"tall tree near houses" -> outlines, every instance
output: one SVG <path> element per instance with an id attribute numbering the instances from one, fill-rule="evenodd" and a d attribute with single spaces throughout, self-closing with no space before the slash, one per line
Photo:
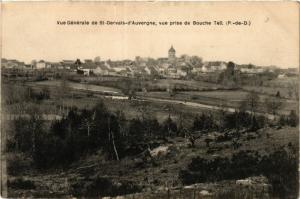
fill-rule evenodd
<path id="1" fill-rule="evenodd" d="M 252 116 L 254 116 L 256 111 L 257 111 L 259 104 L 260 97 L 259 96 L 256 92 L 252 91 L 246 96 L 246 105 L 250 112 Z"/>
<path id="2" fill-rule="evenodd" d="M 291 99 L 293 96 L 293 89 L 289 87 L 288 88 L 288 95 Z"/>
<path id="3" fill-rule="evenodd" d="M 141 102 L 140 107 L 138 107 L 138 112 L 140 113 L 142 121 L 145 121 L 148 117 L 150 115 L 149 110 L 147 107 L 147 104 L 145 102 Z"/>
<path id="4" fill-rule="evenodd" d="M 31 142 L 32 144 L 31 153 L 32 156 L 34 159 L 37 153 L 37 150 L 36 150 L 38 142 L 38 136 L 42 136 L 40 135 L 43 130 L 43 121 L 40 114 L 38 109 L 36 108 L 38 107 L 32 107 L 31 111 L 29 113 L 30 117 L 29 124 L 29 130 L 31 133 Z"/>
<path id="5" fill-rule="evenodd" d="M 60 85 L 60 87 L 58 91 L 59 97 L 61 103 L 60 108 L 60 113 L 63 113 L 64 109 L 65 109 L 64 102 L 65 95 L 69 90 L 70 89 L 68 84 L 67 79 L 65 74 L 62 74 Z"/>
<path id="6" fill-rule="evenodd" d="M 219 111 L 217 112 L 218 114 L 217 113 L 218 120 L 217 118 L 218 125 L 217 125 L 220 131 L 222 131 L 224 129 L 225 125 L 225 119 L 227 110 L 226 105 L 226 104 L 224 101 L 220 103 L 219 106 Z"/>
<path id="7" fill-rule="evenodd" d="M 299 100 L 299 82 L 295 81 L 289 83 L 287 89 L 288 87 L 288 93 L 291 98 L 294 94 L 296 100 Z"/>
<path id="8" fill-rule="evenodd" d="M 95 121 L 96 111 L 95 111 L 92 113 L 88 111 L 85 111 L 84 118 L 82 120 L 82 125 L 81 123 L 82 129 L 87 130 L 87 137 L 89 143 L 90 140 L 90 135 L 92 127 L 96 126 L 95 125 Z"/>
<path id="9" fill-rule="evenodd" d="M 184 123 L 183 114 L 180 110 L 179 112 L 178 115 L 179 113 L 178 122 L 178 132 L 183 133 L 184 133 L 184 137 L 186 132 L 185 131 L 183 121 Z"/>
<path id="10" fill-rule="evenodd" d="M 255 122 L 255 113 L 257 110 L 259 106 L 260 97 L 259 96 L 256 92 L 252 91 L 251 92 L 250 91 L 246 97 L 245 102 L 246 108 L 247 106 L 247 111 L 250 111 L 251 117 L 251 126 L 253 126 Z"/>
<path id="11" fill-rule="evenodd" d="M 76 59 L 75 63 L 74 64 L 77 69 L 81 66 L 82 63 L 80 59 Z"/>
<path id="12" fill-rule="evenodd" d="M 202 58 L 197 56 L 192 56 L 190 60 L 190 62 L 193 66 L 198 67 L 202 66 L 203 62 L 202 64 Z"/>
<path id="13" fill-rule="evenodd" d="M 142 102 L 140 107 L 138 109 L 139 113 L 140 111 L 141 116 L 141 120 L 143 124 L 146 131 L 145 131 L 148 136 L 151 136 L 151 117 L 150 117 L 151 115 L 148 107 L 146 106 L 149 105 L 144 102 Z"/>
<path id="14" fill-rule="evenodd" d="M 93 121 L 88 118 L 84 118 L 82 122 L 82 128 L 87 130 L 87 136 L 89 140 L 90 134 L 91 129 L 94 124 L 93 125 Z"/>
<path id="15" fill-rule="evenodd" d="M 109 141 L 111 141 L 112 145 L 116 158 L 116 160 L 120 161 L 119 160 L 119 155 L 116 147 L 115 140 L 115 136 L 113 130 L 112 132 L 111 123 L 111 116 L 110 114 L 107 118 L 108 122 L 108 133 Z"/>
<path id="16" fill-rule="evenodd" d="M 122 110 L 118 110 L 116 113 L 116 116 L 118 121 L 120 134 L 124 137 L 128 136 L 127 135 L 125 127 L 125 124 L 126 120 L 124 112 Z"/>

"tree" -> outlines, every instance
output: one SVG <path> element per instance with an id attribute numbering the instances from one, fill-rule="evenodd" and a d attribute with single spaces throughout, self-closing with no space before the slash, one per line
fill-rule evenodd
<path id="1" fill-rule="evenodd" d="M 190 142 L 192 148 L 196 147 L 195 146 L 195 141 L 201 136 L 196 137 L 196 136 L 192 134 L 188 134 L 188 139 Z"/>
<path id="2" fill-rule="evenodd" d="M 289 87 L 288 88 L 288 95 L 291 99 L 293 96 L 293 89 Z"/>
<path id="3" fill-rule="evenodd" d="M 178 116 L 179 114 L 178 121 L 178 134 L 180 134 L 182 136 L 186 137 L 187 131 L 188 133 L 187 125 L 188 125 L 185 119 L 184 120 L 184 115 L 182 111 L 178 111 L 177 114 Z"/>
<path id="4" fill-rule="evenodd" d="M 122 89 L 123 94 L 128 96 L 129 100 L 136 98 L 136 92 L 137 88 L 136 88 L 137 86 L 133 80 L 129 79 L 125 81 L 124 82 L 123 86 L 124 85 Z"/>
<path id="5" fill-rule="evenodd" d="M 124 112 L 121 110 L 119 110 L 116 112 L 116 116 L 118 121 L 120 133 L 123 137 L 127 136 L 126 129 L 126 118 Z"/>
<path id="6" fill-rule="evenodd" d="M 252 91 L 250 91 L 247 95 L 244 101 L 241 102 L 241 106 L 246 106 L 244 107 L 240 107 L 240 109 L 244 109 L 246 113 L 248 111 L 249 111 L 251 115 L 251 128 L 256 125 L 256 123 L 255 112 L 257 111 L 259 104 L 259 100 L 260 100 L 259 96 L 256 92 Z"/>
<path id="7" fill-rule="evenodd" d="M 234 129 L 234 128 L 238 131 L 240 126 L 239 125 L 239 120 L 238 113 L 236 112 L 232 113 L 225 113 L 224 116 L 223 121 L 224 125 L 223 123 L 223 128 L 224 130 L 229 129 Z"/>
<path id="8" fill-rule="evenodd" d="M 206 143 L 206 147 L 209 147 L 210 142 L 214 141 L 213 140 L 209 138 L 207 138 L 204 140 Z"/>
<path id="9" fill-rule="evenodd" d="M 142 102 L 138 108 L 137 107 L 139 114 L 140 112 L 141 118 L 141 120 L 144 121 L 151 115 L 148 107 L 148 106 L 149 105 L 144 102 Z"/>
<path id="10" fill-rule="evenodd" d="M 202 62 L 202 58 L 197 56 L 192 56 L 190 59 L 190 64 L 194 67 L 202 67 L 203 63 Z"/>
<path id="11" fill-rule="evenodd" d="M 288 87 L 288 93 L 291 98 L 293 95 L 294 95 L 297 100 L 299 100 L 299 86 L 297 81 L 294 81 L 289 83 L 287 89 Z"/>
<path id="12" fill-rule="evenodd" d="M 50 91 L 48 87 L 46 86 L 45 85 L 42 89 L 42 93 L 43 99 L 49 99 L 50 97 Z"/>
<path id="13" fill-rule="evenodd" d="M 215 129 L 216 125 L 213 116 L 211 114 L 207 114 L 203 113 L 202 114 L 195 117 L 193 124 L 193 130 L 196 131 L 207 131 Z"/>
<path id="14" fill-rule="evenodd" d="M 273 114 L 274 115 L 276 115 L 277 111 L 282 107 L 282 102 L 277 98 L 271 97 L 267 97 L 269 98 L 266 98 L 264 103 L 267 111 Z"/>
<path id="15" fill-rule="evenodd" d="M 32 154 L 34 155 L 36 152 L 36 147 L 37 135 L 41 132 L 43 128 L 42 127 L 43 122 L 40 115 L 37 115 L 37 113 L 31 113 L 30 119 L 29 123 L 30 121 L 30 129 L 32 132 Z"/>
<path id="16" fill-rule="evenodd" d="M 170 97 L 175 97 L 177 94 L 177 90 L 175 89 L 177 89 L 175 86 L 173 89 L 172 87 L 169 91 Z"/>
<path id="17" fill-rule="evenodd" d="M 147 63 L 148 66 L 156 66 L 158 63 L 155 59 L 151 58 L 148 58 Z"/>
<path id="18" fill-rule="evenodd" d="M 219 110 L 217 113 L 217 118 L 216 123 L 218 124 L 216 124 L 219 129 L 219 131 L 222 131 L 225 127 L 225 119 L 227 111 L 226 110 L 226 104 L 223 102 L 221 102 L 219 106 L 220 109 Z"/>
<path id="19" fill-rule="evenodd" d="M 116 160 L 120 161 L 119 160 L 119 155 L 115 142 L 115 132 L 112 130 L 111 125 L 112 121 L 114 126 L 117 121 L 118 120 L 116 120 L 110 116 L 106 119 L 108 119 L 108 136 L 110 139 L 112 144 L 113 150 L 115 154 Z"/>
<path id="20" fill-rule="evenodd" d="M 276 96 L 276 97 L 280 98 L 281 96 L 280 91 L 277 91 Z"/>
<path id="21" fill-rule="evenodd" d="M 141 120 L 139 119 L 132 119 L 131 121 L 130 119 L 129 126 L 129 135 L 133 140 L 135 142 L 142 141 L 144 138 L 145 133 L 145 129 L 143 124 Z"/>
<path id="22" fill-rule="evenodd" d="M 30 128 L 29 127 L 29 120 L 24 118 L 19 118 L 15 120 L 14 121 L 14 129 L 15 135 L 14 133 L 15 146 L 17 151 L 26 152 L 31 151 L 32 143 L 32 138 L 31 140 L 32 134 L 32 132 Z"/>
<path id="23" fill-rule="evenodd" d="M 256 92 L 252 91 L 248 93 L 245 100 L 246 103 L 243 105 L 246 105 L 247 109 L 249 110 L 252 115 L 253 116 L 257 110 L 258 109 L 259 101 L 260 100 L 259 96 Z"/>
<path id="24" fill-rule="evenodd" d="M 187 75 L 191 75 L 190 74 L 193 68 L 198 68 L 203 66 L 202 58 L 197 56 L 193 56 L 191 57 L 186 61 L 188 61 L 187 63 L 187 67 L 186 69 Z"/>
<path id="25" fill-rule="evenodd" d="M 82 129 L 86 129 L 87 131 L 87 136 L 89 140 L 91 129 L 94 125 L 95 115 L 95 111 L 93 114 L 91 111 L 83 110 L 82 115 L 83 117 L 81 125 L 82 125 Z"/>
<path id="26" fill-rule="evenodd" d="M 80 59 L 76 59 L 75 64 L 74 62 L 75 66 L 79 67 L 82 63 Z"/>
<path id="27" fill-rule="evenodd" d="M 164 139 L 166 137 L 166 133 L 165 132 L 169 133 L 168 134 L 169 137 L 172 134 L 177 132 L 177 126 L 175 122 L 171 119 L 170 114 L 169 116 L 163 123 L 163 135 Z"/>
<path id="28" fill-rule="evenodd" d="M 61 103 L 60 108 L 60 112 L 63 113 L 65 107 L 64 106 L 64 99 L 66 95 L 66 94 L 70 89 L 65 75 L 63 73 L 60 84 L 60 88 L 58 89 L 58 93 L 59 99 Z"/>
<path id="29" fill-rule="evenodd" d="M 153 118 L 149 118 L 149 119 L 145 121 L 147 128 L 147 132 L 148 136 L 157 135 L 159 134 L 160 129 L 160 125 L 158 121 L 156 120 L 158 119 Z"/>
<path id="30" fill-rule="evenodd" d="M 297 126 L 299 122 L 299 118 L 298 115 L 297 115 L 295 110 L 291 110 L 291 111 L 288 117 L 288 121 L 290 126 L 295 127 Z"/>

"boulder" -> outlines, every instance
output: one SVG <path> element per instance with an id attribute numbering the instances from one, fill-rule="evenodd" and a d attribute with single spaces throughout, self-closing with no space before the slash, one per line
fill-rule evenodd
<path id="1" fill-rule="evenodd" d="M 203 196 L 209 196 L 213 194 L 211 193 L 206 190 L 203 190 L 199 193 Z"/>

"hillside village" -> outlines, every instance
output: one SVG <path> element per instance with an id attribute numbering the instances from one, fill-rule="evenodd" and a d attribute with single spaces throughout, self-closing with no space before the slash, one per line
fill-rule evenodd
<path id="1" fill-rule="evenodd" d="M 179 79 L 189 78 L 192 76 L 199 76 L 208 75 L 214 73 L 220 73 L 227 68 L 227 63 L 223 61 L 203 61 L 201 57 L 197 56 L 182 55 L 177 58 L 175 49 L 172 45 L 166 54 L 169 56 L 155 59 L 148 57 L 142 57 L 136 56 L 134 61 L 129 59 L 117 61 L 107 60 L 103 62 L 98 55 L 94 60 L 90 59 L 63 60 L 60 62 L 51 62 L 44 60 L 40 60 L 38 61 L 34 60 L 29 64 L 25 64 L 24 62 L 13 59 L 7 59 L 3 58 L 1 61 L 1 65 L 4 70 L 24 72 L 28 74 L 34 71 L 48 72 L 48 76 L 51 76 L 51 72 L 60 71 L 64 70 L 71 74 L 77 74 L 87 76 L 106 76 L 141 77 L 166 78 Z M 276 73 L 279 78 L 288 75 L 297 74 L 298 70 L 297 68 L 280 69 L 275 66 L 256 66 L 252 64 L 246 64 L 240 65 L 236 64 L 234 69 L 240 73 L 251 76 L 256 74 L 269 73 Z"/>

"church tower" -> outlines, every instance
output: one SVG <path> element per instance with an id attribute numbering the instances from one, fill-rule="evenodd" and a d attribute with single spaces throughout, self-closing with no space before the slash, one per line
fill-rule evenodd
<path id="1" fill-rule="evenodd" d="M 173 47 L 172 45 L 168 52 L 168 58 L 169 62 L 171 62 L 175 61 L 176 57 L 176 52 L 174 48 Z"/>

